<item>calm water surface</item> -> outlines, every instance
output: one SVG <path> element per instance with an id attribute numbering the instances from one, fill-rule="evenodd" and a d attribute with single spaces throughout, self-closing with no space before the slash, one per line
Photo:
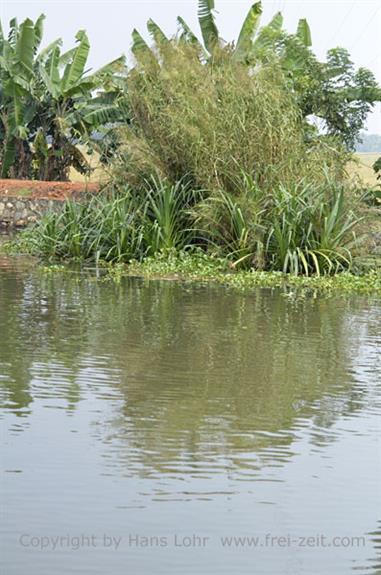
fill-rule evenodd
<path id="1" fill-rule="evenodd" d="M 289 574 L 375 575 L 381 573 L 380 438 L 381 390 L 381 305 L 378 299 L 359 297 L 296 297 L 272 290 L 258 290 L 245 296 L 220 287 L 187 286 L 172 282 L 147 282 L 131 278 L 116 284 L 97 280 L 92 273 L 43 273 L 29 261 L 0 256 L 0 422 L 1 426 L 2 572 L 8 575 L 152 575 Z"/>

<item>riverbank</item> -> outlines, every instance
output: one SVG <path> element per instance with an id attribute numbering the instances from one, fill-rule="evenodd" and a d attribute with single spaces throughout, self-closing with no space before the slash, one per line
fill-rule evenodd
<path id="1" fill-rule="evenodd" d="M 127 264 L 107 265 L 107 277 L 118 280 L 124 276 L 136 276 L 151 280 L 157 279 L 187 282 L 211 283 L 218 284 L 243 291 L 249 291 L 256 287 L 283 288 L 329 292 L 358 293 L 372 293 L 381 295 L 381 270 L 374 269 L 360 275 L 347 272 L 331 276 L 297 276 L 280 272 L 258 271 L 234 271 L 226 260 L 212 257 L 204 254 L 191 255 L 186 253 L 177 255 L 167 256 L 162 255 L 154 258 L 147 258 L 142 262 L 133 262 Z"/>
<path id="2" fill-rule="evenodd" d="M 295 275 L 278 271 L 238 270 L 229 259 L 206 253 L 201 248 L 190 251 L 162 251 L 151 257 L 147 257 L 140 261 L 131 258 L 129 263 L 114 263 L 103 261 L 101 256 L 96 264 L 94 258 L 86 259 L 79 250 L 77 257 L 48 257 L 46 253 L 42 253 L 33 229 L 28 229 L 16 234 L 11 238 L 2 237 L 0 243 L 0 255 L 24 255 L 35 256 L 44 271 L 49 272 L 73 270 L 73 263 L 76 269 L 95 269 L 102 279 L 118 281 L 123 277 L 129 276 L 140 277 L 150 280 L 174 280 L 182 282 L 219 284 L 241 291 L 248 291 L 257 287 L 282 288 L 292 291 L 296 290 L 341 293 L 369 293 L 381 295 L 381 235 L 379 209 L 369 208 L 362 222 L 363 229 L 360 228 L 361 248 L 353 259 L 350 270 L 332 275 Z M 53 200 L 33 200 L 48 203 Z"/>
<path id="3" fill-rule="evenodd" d="M 59 212 L 67 199 L 72 199 L 81 202 L 99 191 L 99 185 L 94 183 L 84 182 L 55 182 L 32 180 L 22 180 L 0 179 L 0 228 L 9 228 L 13 227 L 22 228 L 39 221 L 43 215 L 49 212 Z"/>
<path id="4" fill-rule="evenodd" d="M 147 258 L 141 262 L 133 261 L 128 264 L 112 264 L 101 261 L 96 268 L 84 262 L 75 264 L 71 263 L 53 262 L 47 263 L 33 255 L 37 265 L 43 273 L 64 273 L 96 271 L 100 281 L 108 281 L 119 282 L 126 277 L 136 277 L 148 280 L 174 281 L 193 284 L 210 284 L 221 285 L 242 292 L 249 292 L 258 287 L 271 288 L 283 288 L 290 295 L 297 292 L 303 294 L 318 292 L 337 295 L 355 293 L 381 296 L 381 269 L 371 269 L 358 275 L 347 272 L 329 276 L 297 276 L 280 272 L 260 271 L 236 271 L 227 260 L 208 255 L 200 251 L 195 253 L 163 254 Z M 3 240 L 0 244 L 0 255 L 15 256 L 27 255 L 21 245 L 15 241 Z"/>

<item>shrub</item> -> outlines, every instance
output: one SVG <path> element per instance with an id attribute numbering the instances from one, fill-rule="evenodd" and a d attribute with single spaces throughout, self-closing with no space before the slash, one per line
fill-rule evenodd
<path id="1" fill-rule="evenodd" d="M 259 269 L 277 270 L 298 275 L 322 274 L 340 271 L 350 267 L 351 261 L 351 249 L 356 241 L 353 232 L 359 220 L 356 216 L 351 206 L 345 199 L 345 189 L 343 185 L 335 183 L 327 174 L 326 181 L 319 184 L 312 184 L 304 181 L 291 185 L 280 184 L 275 187 L 272 194 L 264 192 L 247 176 L 243 178 L 241 194 L 235 197 L 223 190 L 212 195 L 197 206 L 198 222 L 212 246 L 216 249 L 217 253 L 230 259 L 234 266 Z"/>
<path id="2" fill-rule="evenodd" d="M 190 211 L 198 196 L 184 181 L 174 185 L 152 178 L 138 194 L 133 194 L 127 186 L 123 192 L 104 194 L 94 197 L 86 204 L 80 204 L 70 201 L 64 203 L 62 211 L 58 213 L 48 213 L 35 228 L 31 236 L 36 251 L 48 257 L 100 260 L 120 262 L 136 259 L 140 260 L 147 255 L 153 255 L 160 251 L 183 250 L 195 240 L 195 230 L 191 227 L 192 219 Z"/>
<path id="3" fill-rule="evenodd" d="M 351 263 L 351 249 L 356 241 L 353 231 L 359 220 L 345 201 L 344 187 L 329 180 L 324 184 L 317 186 L 302 182 L 291 187 L 280 185 L 274 195 L 274 201 L 269 218 L 269 222 L 266 245 L 267 258 L 270 269 L 279 270 L 297 275 L 302 274 L 306 275 L 338 272 L 350 267 Z"/>
<path id="4" fill-rule="evenodd" d="M 51 258 L 91 259 L 96 260 L 102 259 L 115 262 L 128 260 L 143 255 L 143 237 L 141 221 L 135 201 L 127 191 L 124 195 L 112 196 L 104 195 L 92 198 L 88 204 L 80 204 L 70 201 L 66 201 L 61 212 L 57 213 L 47 213 L 36 226 L 31 235 L 35 251 Z"/>
<path id="5" fill-rule="evenodd" d="M 293 182 L 302 175 L 321 176 L 321 164 L 328 159 L 332 165 L 337 166 L 338 153 L 322 143 L 318 148 L 309 148 L 305 145 L 303 122 L 293 94 L 279 66 L 275 63 L 252 70 L 232 59 L 228 51 L 219 52 L 218 59 L 206 65 L 200 61 L 197 48 L 179 43 L 169 43 L 160 47 L 160 62 L 153 58 L 151 53 L 139 56 L 139 61 L 127 78 L 126 97 L 131 114 L 131 124 L 119 133 L 122 145 L 114 172 L 115 177 L 123 182 L 128 181 L 136 186 L 152 174 L 156 174 L 172 183 L 176 183 L 187 174 L 194 188 L 212 191 L 222 189 L 230 193 L 238 191 L 235 185 L 242 171 L 250 175 L 260 187 L 270 191 L 275 184 Z"/>

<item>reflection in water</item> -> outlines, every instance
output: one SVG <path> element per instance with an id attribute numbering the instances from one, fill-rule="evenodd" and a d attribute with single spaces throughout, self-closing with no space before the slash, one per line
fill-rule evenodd
<path id="1" fill-rule="evenodd" d="M 306 533 L 332 529 L 332 533 L 362 535 L 368 532 L 367 549 L 335 549 L 335 554 L 294 550 L 282 555 L 279 550 L 266 550 L 256 560 L 261 573 L 320 573 L 325 572 L 348 573 L 348 569 L 376 573 L 380 566 L 370 545 L 379 546 L 379 530 L 371 531 L 376 523 L 377 480 L 374 463 L 381 402 L 380 326 L 381 310 L 379 302 L 366 298 L 284 298 L 279 291 L 259 290 L 244 296 L 215 287 L 191 287 L 170 282 L 145 282 L 131 278 L 116 285 L 98 280 L 91 274 L 42 274 L 27 260 L 3 257 L 0 261 L 0 390 L 1 416 L 10 438 L 6 461 L 7 477 L 28 475 L 32 491 L 40 481 L 47 496 L 46 511 L 58 505 L 65 529 L 71 529 L 79 512 L 81 529 L 87 528 L 83 515 L 92 516 L 91 529 L 107 518 L 121 529 L 130 521 L 143 531 L 159 525 L 169 530 L 189 525 L 215 535 L 224 527 L 238 534 L 252 530 L 252 513 L 255 508 L 256 530 Z M 168 572 L 168 560 L 174 573 L 200 571 L 201 559 L 194 549 L 192 558 L 178 559 L 175 553 L 164 561 L 130 556 L 130 567 L 135 573 Z M 56 524 L 38 514 L 22 512 L 24 494 L 6 483 L 15 517 L 46 530 Z M 241 572 L 253 573 L 250 561 L 240 567 L 236 549 L 231 561 L 217 563 L 215 554 L 203 567 L 207 573 Z M 77 465 L 88 479 L 71 491 Z M 56 484 L 61 485 L 60 498 L 72 511 L 65 513 L 57 501 Z M 74 573 L 76 563 L 69 555 L 63 573 Z M 109 518 L 100 499 L 102 493 L 114 511 Z M 173 519 L 167 521 L 156 513 L 174 513 Z M 17 532 L 17 520 L 10 519 L 11 531 Z M 36 441 L 43 436 L 44 444 L 36 448 Z M 42 562 L 35 573 L 44 574 Z M 96 560 L 90 573 L 100 568 Z M 35 453 L 26 453 L 32 443 Z M 33 472 L 38 461 L 42 469 Z M 249 521 L 247 505 L 252 507 Z"/>
<path id="2" fill-rule="evenodd" d="M 377 528 L 373 531 L 368 534 L 370 536 L 370 540 L 374 546 L 376 552 L 376 556 L 371 558 L 367 567 L 365 571 L 367 573 L 375 573 L 378 575 L 381 571 L 381 520 L 379 520 L 377 524 Z"/>

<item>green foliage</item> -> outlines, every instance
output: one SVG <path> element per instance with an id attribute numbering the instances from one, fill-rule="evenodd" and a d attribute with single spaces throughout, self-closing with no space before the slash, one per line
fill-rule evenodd
<path id="1" fill-rule="evenodd" d="M 345 203 L 343 187 L 328 181 L 323 185 L 317 187 L 301 182 L 291 189 L 281 185 L 274 195 L 274 203 L 272 207 L 266 243 L 266 251 L 271 269 L 277 269 L 297 275 L 302 274 L 307 275 L 314 274 L 318 275 L 336 273 L 350 267 L 351 263 L 351 249 L 355 243 L 355 237 L 351 233 L 360 220 Z"/>
<path id="2" fill-rule="evenodd" d="M 155 253 L 162 250 L 183 249 L 192 242 L 195 236 L 195 230 L 191 228 L 192 223 L 190 214 L 190 210 L 197 200 L 198 194 L 192 190 L 190 186 L 181 180 L 173 185 L 152 176 L 145 189 L 146 203 L 144 207 L 144 219 L 143 223 L 144 235 L 147 247 L 147 254 Z"/>
<path id="3" fill-rule="evenodd" d="M 295 91 L 302 114 L 306 121 L 307 133 L 312 133 L 315 138 L 322 137 L 327 134 L 343 144 L 350 150 L 354 149 L 368 114 L 371 110 L 375 102 L 381 99 L 381 92 L 371 71 L 361 68 L 356 71 L 347 50 L 340 48 L 328 50 L 326 62 L 319 62 L 310 47 L 303 45 L 297 37 L 285 34 L 277 50 L 285 72 L 290 78 L 290 87 Z M 322 133 L 312 128 L 311 119 L 318 119 Z"/>
<path id="4" fill-rule="evenodd" d="M 119 140 L 114 129 L 115 124 L 131 122 L 130 97 L 122 97 L 122 92 L 129 89 L 130 77 L 125 85 L 123 57 L 116 60 L 94 73 L 87 73 L 86 64 L 90 47 L 86 32 L 81 29 L 76 36 L 76 46 L 65 53 L 61 52 L 62 41 L 58 39 L 40 51 L 44 15 L 35 22 L 27 18 L 20 26 L 14 18 L 11 22 L 8 39 L 0 27 L 0 167 L 2 177 L 66 179 L 71 165 L 75 165 L 85 174 L 89 168 L 77 149 L 73 152 L 73 147 L 79 141 L 99 150 L 103 159 L 109 158 Z M 304 122 L 304 137 L 308 140 L 320 140 L 326 138 L 314 128 L 310 118 L 319 118 L 327 134 L 352 149 L 368 113 L 375 102 L 381 99 L 381 92 L 371 71 L 361 68 L 356 71 L 347 52 L 338 48 L 328 52 L 327 62 L 319 62 L 311 50 L 311 33 L 306 19 L 300 19 L 295 35 L 284 32 L 282 15 L 278 12 L 269 23 L 260 28 L 261 2 L 257 2 L 251 6 L 241 28 L 236 44 L 227 44 L 220 38 L 214 13 L 214 0 L 199 0 L 198 12 L 203 44 L 198 39 L 183 19 L 179 17 L 180 34 L 177 39 L 167 38 L 157 24 L 150 19 L 146 25 L 154 43 L 152 49 L 139 33 L 134 29 L 132 51 L 136 60 L 136 69 L 131 72 L 132 79 L 136 70 L 146 69 L 148 60 L 153 70 L 159 69 L 172 46 L 192 46 L 201 66 L 215 70 L 220 66 L 225 69 L 227 60 L 245 65 L 249 75 L 256 74 L 259 68 L 277 62 L 289 91 L 293 93 Z M 35 156 L 35 144 L 42 144 L 38 131 L 43 132 L 49 150 L 46 158 L 40 146 Z M 104 138 L 98 143 L 91 141 L 91 135 L 95 130 L 103 132 Z M 112 150 L 108 149 L 111 140 Z"/>
<path id="5" fill-rule="evenodd" d="M 68 200 L 59 213 L 47 213 L 35 227 L 31 235 L 31 243 L 35 252 L 40 253 L 49 258 L 62 258 L 117 262 L 143 258 L 144 256 L 174 249 L 179 250 L 185 249 L 195 238 L 195 230 L 188 228 L 191 221 L 190 210 L 199 195 L 182 182 L 172 185 L 152 178 L 138 194 L 132 194 L 130 189 L 125 189 L 124 193 L 99 195 L 91 198 L 88 202 L 81 204 Z"/>
<path id="6" fill-rule="evenodd" d="M 194 252 L 158 254 L 154 257 L 150 257 L 141 262 L 132 261 L 128 266 L 109 267 L 109 277 L 118 280 L 125 275 L 142 276 L 148 278 L 167 278 L 196 282 L 220 284 L 239 291 L 250 291 L 257 287 L 278 288 L 283 288 L 286 297 L 310 296 L 317 292 L 341 294 L 352 293 L 370 293 L 381 294 L 381 274 L 374 270 L 368 271 L 360 276 L 347 272 L 340 273 L 333 276 L 298 276 L 277 271 L 257 271 L 233 270 L 226 260 L 213 256 L 208 255 L 201 251 Z"/>
<path id="7" fill-rule="evenodd" d="M 295 93 L 305 124 L 306 139 L 324 138 L 324 134 L 334 138 L 349 149 L 353 149 L 367 117 L 375 102 L 381 100 L 381 91 L 371 71 L 364 68 L 355 69 L 347 51 L 342 48 L 336 48 L 328 51 L 326 62 L 319 62 L 312 50 L 312 41 L 310 28 L 305 18 L 300 19 L 295 34 L 289 34 L 283 28 L 283 18 L 280 12 L 276 13 L 269 23 L 260 27 L 262 5 L 260 1 L 251 6 L 243 23 L 236 43 L 227 44 L 220 38 L 214 14 L 214 0 L 199 0 L 198 16 L 203 42 L 203 46 L 182 18 L 178 17 L 180 29 L 179 40 L 195 47 L 201 62 L 214 67 L 222 62 L 225 66 L 227 54 L 233 60 L 247 65 L 251 74 L 260 65 L 278 62 L 288 81 L 288 89 Z M 156 43 L 152 51 L 137 32 L 133 33 L 134 40 L 133 53 L 140 56 L 144 51 L 136 49 L 144 44 L 146 54 L 150 51 L 151 59 L 155 59 L 155 55 L 160 54 L 163 41 L 160 34 L 152 34 L 152 23 L 148 22 L 147 26 Z M 314 125 L 317 118 L 324 132 L 319 132 Z"/>
<path id="8" fill-rule="evenodd" d="M 304 46 L 309 47 L 312 45 L 312 42 L 310 29 L 308 23 L 306 19 L 300 19 L 298 25 L 297 29 L 296 36 L 302 43 Z"/>
<path id="9" fill-rule="evenodd" d="M 270 196 L 258 187 L 252 178 L 243 172 L 237 184 L 238 194 L 233 195 L 223 190 L 219 190 L 197 205 L 194 211 L 196 223 L 211 246 L 216 253 L 228 258 L 233 267 L 241 267 L 261 269 L 264 267 L 264 238 L 266 230 L 264 217 Z"/>
<path id="10" fill-rule="evenodd" d="M 213 13 L 214 7 L 214 0 L 199 0 L 199 5 L 198 14 L 199 22 L 205 46 L 209 53 L 213 54 L 215 48 L 218 46 L 219 40 L 218 30 L 215 21 Z"/>
<path id="11" fill-rule="evenodd" d="M 141 261 L 145 258 L 160 253 L 178 253 L 185 250 L 193 250 L 198 246 L 207 252 L 225 260 L 233 268 L 282 271 L 296 275 L 327 275 L 348 269 L 351 264 L 351 249 L 356 243 L 353 231 L 359 220 L 345 200 L 343 187 L 333 183 L 328 177 L 323 184 L 300 183 L 293 186 L 278 185 L 271 193 L 259 187 L 250 176 L 242 172 L 234 193 L 218 190 L 205 197 L 200 191 L 196 192 L 184 181 L 173 185 L 154 177 L 140 190 L 125 189 L 124 193 L 95 196 L 86 204 L 66 203 L 61 212 L 48 214 L 33 230 L 32 241 L 36 251 L 48 257 L 100 260 L 115 262 Z"/>
<path id="12" fill-rule="evenodd" d="M 251 176 L 259 186 L 268 189 L 280 182 L 291 182 L 300 175 L 320 171 L 323 160 L 340 156 L 335 150 L 323 145 L 314 148 L 305 146 L 302 119 L 294 96 L 289 90 L 281 69 L 276 64 L 263 66 L 250 75 L 246 65 L 232 60 L 228 54 L 224 55 L 217 66 L 206 66 L 200 61 L 197 47 L 180 43 L 161 49 L 161 66 L 148 55 L 140 57 L 139 65 L 129 73 L 126 98 L 131 120 L 129 126 L 117 132 L 122 143 L 114 169 L 115 178 L 122 182 L 126 180 L 136 187 L 153 173 L 174 184 L 187 174 L 194 189 L 214 190 L 221 189 L 234 193 L 237 179 L 243 171 Z"/>
<path id="13" fill-rule="evenodd" d="M 237 60 L 244 61 L 248 60 L 253 50 L 253 41 L 258 29 L 262 12 L 262 7 L 260 1 L 255 4 L 253 4 L 248 13 L 242 26 L 237 42 L 233 55 Z"/>
<path id="14" fill-rule="evenodd" d="M 324 274 L 336 273 L 350 267 L 351 263 L 351 248 L 357 243 L 352 232 L 360 220 L 345 200 L 344 187 L 335 183 L 328 177 L 325 182 L 318 184 L 307 183 L 302 180 L 297 184 L 286 186 L 282 184 L 274 188 L 271 195 L 260 188 L 246 175 L 242 182 L 241 195 L 233 197 L 230 193 L 219 191 L 197 206 L 198 216 L 198 223 L 218 254 L 229 259 L 234 267 L 277 270 L 298 275 Z"/>
<path id="15" fill-rule="evenodd" d="M 340 137 L 349 149 L 354 149 L 357 140 L 366 120 L 367 116 L 375 102 L 381 100 L 381 90 L 378 86 L 373 74 L 369 70 L 362 68 L 355 70 L 354 65 L 350 58 L 348 51 L 342 48 L 337 48 L 328 51 L 326 64 L 320 66 L 320 83 L 312 101 L 315 105 L 311 112 L 320 116 L 325 120 L 327 129 L 329 134 Z"/>
<path id="16" fill-rule="evenodd" d="M 0 84 L 1 88 L 0 97 L 0 165 L 2 177 L 6 176 L 12 165 L 16 163 L 21 164 L 20 171 L 22 175 L 26 168 L 24 160 L 27 150 L 23 142 L 27 135 L 27 122 L 34 111 L 23 98 L 29 93 L 31 84 L 33 80 L 33 58 L 40 42 L 40 31 L 42 23 L 41 17 L 34 26 L 32 20 L 26 19 L 19 27 L 15 19 L 11 20 L 8 40 L 5 36 L 0 25 Z"/>
<path id="17" fill-rule="evenodd" d="M 46 180 L 48 173 L 49 151 L 49 147 L 47 141 L 46 136 L 43 131 L 39 129 L 34 139 L 33 146 L 34 152 L 33 156 L 32 165 L 34 169 L 34 174 L 38 180 Z"/>
<path id="18" fill-rule="evenodd" d="M 2 177 L 30 178 L 35 177 L 53 180 L 67 180 L 70 166 L 74 166 L 85 174 L 89 168 L 84 157 L 76 146 L 75 142 L 87 142 L 94 130 L 120 117 L 121 110 L 116 104 L 118 89 L 115 74 L 124 69 L 124 59 L 120 58 L 91 74 L 85 71 L 90 48 L 86 32 L 81 29 L 76 36 L 76 47 L 61 54 L 61 39 L 56 40 L 39 52 L 44 15 L 34 23 L 29 18 L 19 25 L 16 20 L 11 20 L 8 40 L 4 35 L 0 26 L 0 163 Z"/>
<path id="19" fill-rule="evenodd" d="M 265 270 L 306 276 L 339 273 L 351 266 L 357 218 L 347 200 L 348 195 L 343 183 L 348 155 L 343 146 L 351 148 L 371 106 L 380 94 L 371 72 L 361 69 L 356 71 L 345 49 L 330 50 L 326 64 L 318 61 L 311 50 L 311 36 L 307 21 L 300 20 L 295 35 L 284 32 L 282 15 L 278 12 L 266 26 L 259 28 L 262 7 L 259 1 L 250 8 L 236 44 L 226 45 L 219 37 L 212 0 L 199 0 L 199 18 L 204 46 L 180 17 L 180 35 L 169 39 L 152 19 L 146 25 L 153 42 L 151 47 L 135 29 L 132 48 L 136 63 L 124 79 L 118 72 L 123 64 L 120 59 L 92 74 L 85 73 L 89 44 L 85 31 L 77 32 L 77 46 L 62 55 L 60 40 L 38 53 L 43 21 L 12 23 L 9 40 L 0 35 L 2 87 L 0 136 L 5 143 L 1 166 L 10 174 L 10 166 L 22 174 L 29 161 L 35 177 L 65 178 L 70 164 L 86 174 L 88 167 L 74 142 L 88 141 L 95 127 L 103 133 L 102 159 L 111 163 L 115 193 L 95 197 L 85 204 L 66 203 L 59 214 L 48 214 L 31 234 L 36 251 L 51 257 L 128 262 L 153 256 L 194 251 L 197 247 L 228 263 L 229 269 Z M 326 134 L 319 134 L 309 122 L 311 115 L 324 121 Z M 118 125 L 109 132 L 108 121 Z M 118 121 L 128 119 L 122 127 Z"/>
<path id="20" fill-rule="evenodd" d="M 126 261 L 138 255 L 142 241 L 141 229 L 136 223 L 136 208 L 129 194 L 117 198 L 97 197 L 92 198 L 88 203 L 81 204 L 67 200 L 59 213 L 47 213 L 33 230 L 31 234 L 31 244 L 35 253 L 43 253 L 48 258 L 90 259 L 94 260 L 103 259 L 107 261 Z"/>
<path id="21" fill-rule="evenodd" d="M 146 54 L 150 52 L 150 48 L 141 35 L 135 28 L 132 33 L 132 38 L 133 42 L 131 50 L 137 61 L 139 61 L 139 55 L 142 53 L 146 53 Z"/>
<path id="22" fill-rule="evenodd" d="M 336 48 L 328 52 L 326 62 L 319 62 L 311 49 L 312 43 L 311 32 L 307 21 L 304 17 L 299 20 L 295 34 L 289 34 L 283 28 L 283 17 L 279 11 L 266 26 L 259 28 L 262 11 L 262 4 L 260 0 L 251 6 L 243 23 L 236 43 L 227 44 L 220 37 L 215 17 L 215 0 L 198 0 L 198 17 L 203 43 L 198 40 L 197 36 L 180 15 L 177 19 L 180 30 L 178 41 L 195 47 L 201 62 L 214 65 L 225 62 L 223 55 L 228 54 L 235 60 L 249 66 L 252 71 L 256 66 L 278 60 L 288 80 L 288 87 L 296 93 L 302 114 L 306 120 L 307 136 L 319 134 L 308 121 L 312 115 L 321 120 L 328 135 L 336 137 L 350 149 L 352 149 L 368 114 L 375 102 L 381 100 L 381 90 L 377 84 L 373 74 L 363 67 L 356 71 L 347 51 L 341 48 Z M 149 19 L 147 27 L 156 45 L 151 49 L 137 31 L 133 30 L 133 45 L 132 50 L 138 63 L 141 57 L 150 53 L 151 61 L 161 53 L 161 45 L 177 41 L 166 38 L 158 26 Z"/>

